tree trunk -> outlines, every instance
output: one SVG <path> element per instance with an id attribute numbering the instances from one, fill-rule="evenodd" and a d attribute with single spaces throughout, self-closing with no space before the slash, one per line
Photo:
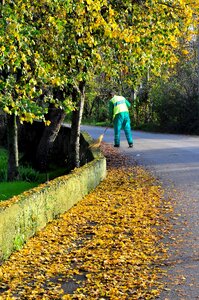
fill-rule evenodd
<path id="1" fill-rule="evenodd" d="M 198 27 L 197 30 L 198 28 L 197 37 L 197 71 L 198 75 L 197 73 L 198 77 L 198 104 L 199 102 L 199 25 L 198 23 Z"/>
<path id="2" fill-rule="evenodd" d="M 36 161 L 35 165 L 38 170 L 42 171 L 46 171 L 47 169 L 49 152 L 52 147 L 55 140 L 58 134 L 65 117 L 65 112 L 61 109 L 53 107 L 49 109 L 49 115 L 48 119 L 49 121 L 50 119 L 51 123 L 50 125 L 45 127 L 44 131 L 38 146 L 37 149 L 36 157 Z"/>
<path id="3" fill-rule="evenodd" d="M 71 168 L 78 167 L 80 167 L 80 128 L 82 117 L 84 107 L 85 97 L 85 82 L 82 82 L 79 86 L 78 88 L 74 88 L 73 91 L 73 95 L 72 93 L 73 100 L 76 104 L 76 108 L 77 109 L 72 112 L 71 135 L 70 144 L 70 160 Z"/>
<path id="4" fill-rule="evenodd" d="M 18 179 L 19 177 L 18 166 L 19 168 L 18 149 L 18 134 L 17 117 L 14 115 L 7 115 L 7 131 L 8 151 L 8 168 L 7 177 L 8 181 L 13 181 Z"/>

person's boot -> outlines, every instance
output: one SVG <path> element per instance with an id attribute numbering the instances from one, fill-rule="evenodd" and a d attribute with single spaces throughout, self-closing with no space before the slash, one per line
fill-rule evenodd
<path id="1" fill-rule="evenodd" d="M 129 148 L 133 148 L 133 143 L 129 143 Z"/>

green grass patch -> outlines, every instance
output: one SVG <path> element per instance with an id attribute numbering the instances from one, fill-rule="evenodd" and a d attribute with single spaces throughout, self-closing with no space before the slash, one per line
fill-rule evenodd
<path id="1" fill-rule="evenodd" d="M 14 196 L 16 196 L 22 193 L 23 192 L 28 190 L 34 187 L 38 186 L 38 183 L 34 182 L 18 181 L 16 182 L 0 182 L 0 201 L 6 200 Z"/>
<path id="2" fill-rule="evenodd" d="M 104 121 L 98 121 L 93 119 L 89 120 L 87 119 L 83 119 L 82 121 L 82 125 L 89 125 L 93 126 L 108 127 L 113 127 L 112 123 L 108 120 Z"/>
<path id="3" fill-rule="evenodd" d="M 12 197 L 12 196 L 16 196 L 27 190 L 32 189 L 32 188 L 37 186 L 41 183 L 43 183 L 47 181 L 66 174 L 67 173 L 65 168 L 59 168 L 55 166 L 51 166 L 50 170 L 45 173 L 41 173 L 35 170 L 30 166 L 26 166 L 20 165 L 19 168 L 19 181 L 7 182 L 7 169 L 8 157 L 7 150 L 3 148 L 0 148 L 0 201 L 6 200 Z"/>

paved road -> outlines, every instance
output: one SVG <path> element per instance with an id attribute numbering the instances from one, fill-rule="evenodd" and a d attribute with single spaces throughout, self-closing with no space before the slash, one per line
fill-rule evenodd
<path id="1" fill-rule="evenodd" d="M 162 183 L 167 193 L 172 195 L 173 203 L 175 206 L 175 212 L 178 216 L 177 221 L 174 217 L 174 230 L 172 233 L 172 239 L 170 239 L 170 257 L 166 268 L 169 275 L 166 280 L 168 288 L 164 291 L 159 299 L 163 300 L 168 300 L 199 299 L 199 137 L 192 136 L 164 134 L 148 133 L 133 131 L 134 141 L 134 149 L 128 148 L 124 133 L 121 134 L 121 144 L 120 151 L 129 156 L 129 158 L 136 160 L 138 164 L 143 165 L 153 173 Z M 101 127 L 82 126 L 82 130 L 87 131 L 95 140 L 105 129 Z M 109 128 L 104 135 L 104 141 L 113 144 L 113 129 Z"/>

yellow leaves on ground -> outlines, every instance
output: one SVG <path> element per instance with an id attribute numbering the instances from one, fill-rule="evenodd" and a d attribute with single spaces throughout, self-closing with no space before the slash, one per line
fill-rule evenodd
<path id="1" fill-rule="evenodd" d="M 154 181 L 149 174 L 139 167 L 128 166 L 128 161 L 113 149 L 102 144 L 103 150 L 107 156 L 108 170 L 107 178 L 91 193 L 57 220 L 55 220 L 28 242 L 22 250 L 13 254 L 8 261 L 0 267 L 0 299 L 86 299 L 119 299 L 152 299 L 158 295 L 161 287 L 158 279 L 161 272 L 161 262 L 164 258 L 165 250 L 161 241 L 162 231 L 166 228 L 164 213 L 169 210 L 169 205 L 165 209 L 161 189 Z"/>

